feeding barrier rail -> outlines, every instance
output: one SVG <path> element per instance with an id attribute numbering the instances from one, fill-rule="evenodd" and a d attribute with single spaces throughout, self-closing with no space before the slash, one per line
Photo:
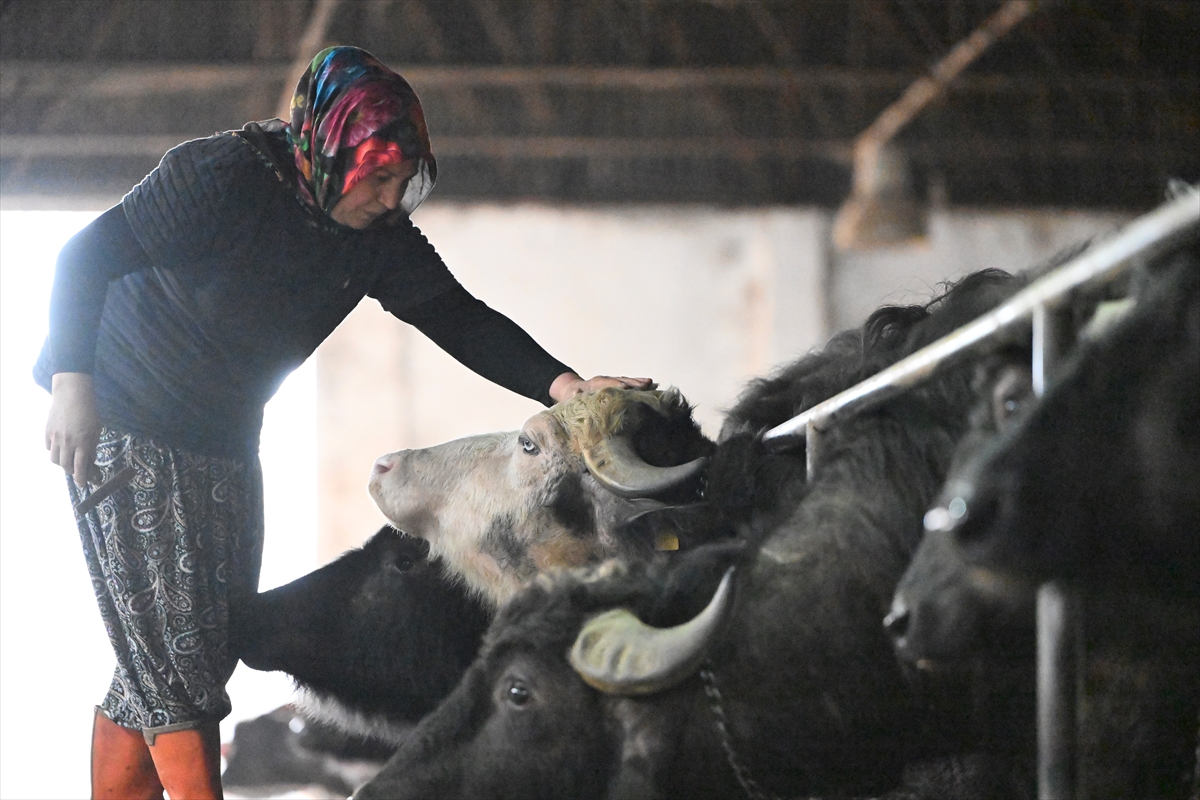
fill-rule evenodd
<path id="1" fill-rule="evenodd" d="M 1179 196 L 1125 226 L 1119 232 L 1042 277 L 993 310 L 856 385 L 763 434 L 766 447 L 779 452 L 805 443 L 808 475 L 813 476 L 819 467 L 820 433 L 838 421 L 879 405 L 928 379 L 942 369 L 973 354 L 998 335 L 1020 326 L 1031 325 L 1033 391 L 1042 396 L 1065 346 L 1055 316 L 1076 289 L 1110 283 L 1134 264 L 1150 259 L 1200 233 L 1200 190 L 1191 186 Z M 1076 659 L 1081 657 L 1078 598 L 1071 588 L 1053 580 L 1038 588 L 1037 605 L 1038 793 L 1040 800 L 1073 800 L 1075 781 Z"/>

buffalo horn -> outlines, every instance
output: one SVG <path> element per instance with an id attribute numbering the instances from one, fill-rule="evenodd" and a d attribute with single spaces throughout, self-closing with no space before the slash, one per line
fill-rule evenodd
<path id="1" fill-rule="evenodd" d="M 636 452 L 627 437 L 613 436 L 604 439 L 583 453 L 585 464 L 588 470 L 599 483 L 613 493 L 625 498 L 654 496 L 683 483 L 696 475 L 704 466 L 706 458 L 702 457 L 680 465 L 669 467 L 655 467 L 644 461 Z"/>
<path id="2" fill-rule="evenodd" d="M 662 629 L 646 625 L 627 609 L 616 609 L 597 615 L 583 626 L 569 654 L 570 664 L 586 683 L 605 693 L 621 695 L 645 695 L 667 689 L 694 673 L 705 656 L 708 643 L 719 627 L 731 603 L 733 567 L 727 570 L 710 602 L 700 614 L 679 626 Z"/>

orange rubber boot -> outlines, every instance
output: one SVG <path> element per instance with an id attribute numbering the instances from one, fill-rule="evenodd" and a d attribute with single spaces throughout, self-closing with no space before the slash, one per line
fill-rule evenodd
<path id="1" fill-rule="evenodd" d="M 171 800 L 223 800 L 220 775 L 221 765 L 219 724 L 207 723 L 195 728 L 158 734 L 149 749 L 160 780 Z"/>
<path id="2" fill-rule="evenodd" d="M 163 800 L 163 786 L 159 779 L 148 747 L 141 731 L 129 729 L 119 725 L 97 710 L 95 714 L 92 740 L 91 767 L 92 799 L 97 800 Z"/>

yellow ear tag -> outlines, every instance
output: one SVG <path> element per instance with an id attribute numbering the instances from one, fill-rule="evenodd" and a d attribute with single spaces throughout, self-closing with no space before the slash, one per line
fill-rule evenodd
<path id="1" fill-rule="evenodd" d="M 677 551 L 679 548 L 679 541 L 676 535 L 669 533 L 661 533 L 656 535 L 655 549 L 659 551 Z"/>

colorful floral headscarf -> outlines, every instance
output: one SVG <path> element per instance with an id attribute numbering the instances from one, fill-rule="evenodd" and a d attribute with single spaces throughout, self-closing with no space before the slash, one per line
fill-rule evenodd
<path id="1" fill-rule="evenodd" d="M 417 171 L 408 183 L 399 207 L 410 214 L 432 190 L 436 177 L 436 162 L 432 154 L 420 100 L 406 81 L 365 50 L 353 47 L 330 47 L 318 53 L 298 83 L 292 103 L 287 135 L 299 173 L 300 195 L 321 211 L 329 213 L 341 197 L 360 179 L 378 167 L 404 162 L 415 163 Z"/>

